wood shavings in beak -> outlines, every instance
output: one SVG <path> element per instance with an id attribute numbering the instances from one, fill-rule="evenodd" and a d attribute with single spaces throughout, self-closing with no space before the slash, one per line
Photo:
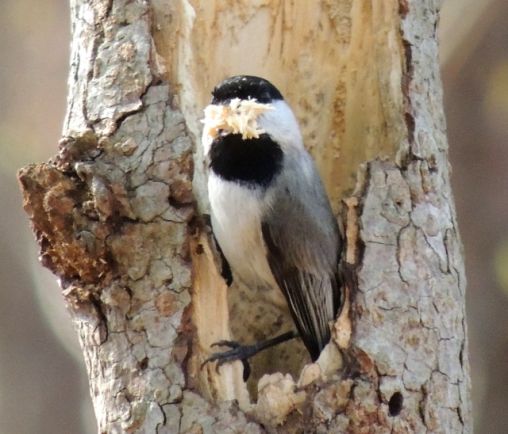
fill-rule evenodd
<path id="1" fill-rule="evenodd" d="M 204 111 L 205 116 L 202 121 L 204 124 L 204 134 L 214 140 L 218 135 L 237 134 L 241 134 L 243 139 L 257 138 L 265 132 L 258 124 L 257 120 L 260 115 L 266 111 L 274 109 L 273 105 L 259 103 L 254 99 L 242 100 L 235 98 L 230 101 L 228 105 L 219 105 L 211 104 L 206 107 Z"/>

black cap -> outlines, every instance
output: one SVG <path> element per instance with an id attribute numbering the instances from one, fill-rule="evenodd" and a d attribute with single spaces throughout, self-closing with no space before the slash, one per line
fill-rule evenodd
<path id="1" fill-rule="evenodd" d="M 283 100 L 283 97 L 277 88 L 267 80 L 259 77 L 239 75 L 228 78 L 216 86 L 212 92 L 212 104 L 226 103 L 235 98 L 245 100 L 249 98 L 254 99 L 261 103 L 269 103 L 274 100 Z"/>

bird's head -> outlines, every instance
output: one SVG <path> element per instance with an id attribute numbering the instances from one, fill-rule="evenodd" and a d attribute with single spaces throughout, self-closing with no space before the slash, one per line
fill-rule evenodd
<path id="1" fill-rule="evenodd" d="M 202 140 L 206 156 L 208 154 L 214 142 L 225 136 L 232 134 L 241 135 L 243 140 L 259 138 L 262 134 L 267 134 L 284 150 L 294 147 L 302 147 L 302 140 L 297 121 L 292 111 L 277 88 L 267 80 L 260 77 L 241 75 L 231 77 L 218 84 L 212 92 L 212 102 L 204 110 L 205 116 L 203 120 L 204 127 Z"/>

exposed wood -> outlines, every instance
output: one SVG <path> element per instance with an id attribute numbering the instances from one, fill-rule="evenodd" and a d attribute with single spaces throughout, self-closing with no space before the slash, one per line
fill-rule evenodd
<path id="1" fill-rule="evenodd" d="M 89 375 L 91 394 L 101 433 L 130 432 L 149 433 L 370 432 L 472 432 L 464 300 L 465 281 L 462 254 L 450 184 L 436 37 L 439 0 L 376 1 L 354 0 L 310 2 L 262 1 L 72 0 L 73 33 L 69 104 L 59 155 L 50 163 L 30 166 L 19 171 L 27 210 L 40 246 L 42 262 L 58 276 L 78 331 Z M 335 210 L 339 210 L 346 195 L 343 223 L 348 247 L 345 257 L 348 292 L 347 305 L 334 327 L 332 340 L 316 364 L 307 364 L 300 375 L 301 358 L 283 372 L 263 377 L 257 385 L 257 401 L 248 395 L 239 362 L 216 370 L 202 364 L 212 342 L 248 330 L 248 306 L 239 314 L 230 308 L 248 297 L 247 289 L 227 288 L 220 274 L 221 263 L 201 214 L 206 213 L 205 170 L 199 147 L 201 111 L 214 84 L 226 76 L 241 73 L 262 75 L 274 82 L 287 97 L 301 123 L 307 145 L 316 158 Z M 282 364 L 298 350 L 290 345 L 277 358 Z M 269 358 L 256 362 L 257 376 L 270 367 Z M 275 327 L 278 312 L 263 327 Z"/>

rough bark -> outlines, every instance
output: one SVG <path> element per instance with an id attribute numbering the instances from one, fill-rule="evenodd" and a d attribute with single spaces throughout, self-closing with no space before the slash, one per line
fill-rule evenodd
<path id="1" fill-rule="evenodd" d="M 68 111 L 58 156 L 52 162 L 25 167 L 19 173 L 27 210 L 41 249 L 41 261 L 59 277 L 68 306 L 78 331 L 90 379 L 90 389 L 101 433 L 256 432 L 466 432 L 472 432 L 464 300 L 465 281 L 461 248 L 450 184 L 435 31 L 440 1 L 427 0 L 351 0 L 311 2 L 246 2 L 143 0 L 71 0 L 73 32 Z M 201 112 L 208 99 L 207 93 L 217 81 L 236 72 L 267 76 L 284 92 L 301 122 L 306 142 L 317 160 L 335 210 L 340 210 L 348 241 L 344 267 L 350 276 L 347 303 L 333 330 L 333 339 L 319 363 L 305 366 L 299 379 L 276 373 L 260 379 L 257 402 L 251 402 L 239 362 L 216 369 L 201 364 L 213 342 L 230 336 L 227 287 L 220 274 L 221 265 L 201 213 L 206 211 L 203 162 L 198 148 Z"/>

